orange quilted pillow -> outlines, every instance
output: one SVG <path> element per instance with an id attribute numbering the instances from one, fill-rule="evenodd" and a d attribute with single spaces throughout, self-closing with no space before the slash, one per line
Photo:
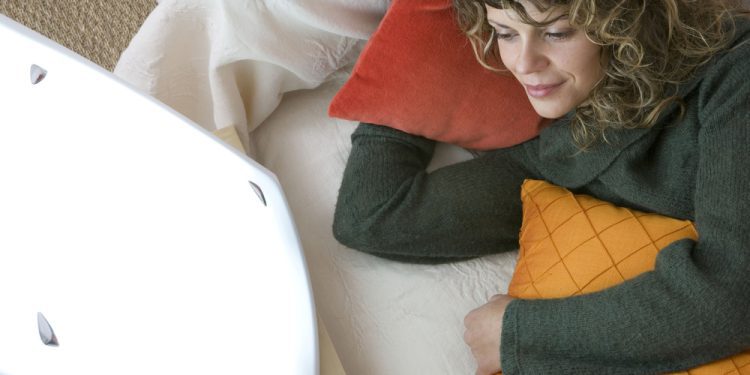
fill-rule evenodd
<path id="1" fill-rule="evenodd" d="M 691 222 L 619 207 L 586 195 L 575 195 L 564 188 L 539 180 L 526 180 L 522 186 L 523 218 L 519 241 L 520 251 L 514 274 L 509 287 L 509 294 L 515 297 L 529 299 L 566 297 L 593 292 L 613 286 L 654 268 L 656 256 L 659 250 L 678 239 L 686 238 L 697 239 L 698 233 Z M 726 374 L 750 374 L 750 351 L 708 364 L 679 374 L 701 375 Z"/>

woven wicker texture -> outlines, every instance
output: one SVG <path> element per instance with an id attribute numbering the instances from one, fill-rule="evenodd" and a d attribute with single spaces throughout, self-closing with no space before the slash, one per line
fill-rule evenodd
<path id="1" fill-rule="evenodd" d="M 94 0 L 1 0 L 0 5 L 0 12 L 81 55 L 108 70 L 113 69 L 120 55 L 156 4 L 156 0 L 138 0 L 116 1 Z"/>

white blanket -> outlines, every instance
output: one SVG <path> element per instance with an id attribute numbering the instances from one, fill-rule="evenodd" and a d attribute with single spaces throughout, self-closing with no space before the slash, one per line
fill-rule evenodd
<path id="1" fill-rule="evenodd" d="M 387 7 L 387 1 L 382 0 L 166 0 L 159 3 L 121 57 L 114 73 L 139 88 L 148 92 L 209 130 L 235 126 L 245 146 L 253 149 L 248 136 L 278 105 L 284 93 L 296 90 L 316 88 L 334 72 L 355 60 L 364 42 L 377 26 Z"/>
<path id="2" fill-rule="evenodd" d="M 331 223 L 337 192 L 350 146 L 349 137 L 356 123 L 328 118 L 326 112 L 330 100 L 345 79 L 367 37 L 375 30 L 389 3 L 385 0 L 162 0 L 123 55 L 114 73 L 169 105 L 210 131 L 234 125 L 251 155 L 277 175 L 285 191 L 302 240 L 312 282 L 318 314 L 326 326 L 347 374 L 473 374 L 475 366 L 468 349 L 462 341 L 464 315 L 494 294 L 505 291 L 514 266 L 515 253 L 497 255 L 449 265 L 413 265 L 384 260 L 343 247 L 331 235 Z M 456 147 L 440 145 L 432 167 L 471 157 L 467 152 Z"/>

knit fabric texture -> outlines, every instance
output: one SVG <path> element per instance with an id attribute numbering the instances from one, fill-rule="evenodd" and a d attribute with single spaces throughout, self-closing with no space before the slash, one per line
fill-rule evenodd
<path id="1" fill-rule="evenodd" d="M 362 124 L 352 135 L 353 146 L 339 194 L 333 229 L 337 240 L 350 247 L 393 259 L 426 262 L 448 262 L 517 248 L 521 214 L 520 187 L 525 178 L 539 179 L 622 206 L 695 222 L 700 240 L 683 239 L 670 244 L 659 253 L 654 270 L 601 292 L 561 299 L 512 301 L 504 315 L 501 351 L 503 374 L 648 374 L 684 370 L 750 349 L 750 276 L 750 230 L 748 188 L 750 181 L 750 100 L 750 43 L 739 44 L 750 39 L 750 22 L 739 20 L 737 47 L 716 57 L 678 90 L 687 107 L 683 117 L 675 106 L 664 113 L 656 126 L 646 129 L 611 131 L 606 142 L 580 153 L 574 144 L 565 118 L 543 130 L 539 137 L 517 146 L 488 152 L 477 158 L 426 173 L 435 142 L 384 127 Z"/>

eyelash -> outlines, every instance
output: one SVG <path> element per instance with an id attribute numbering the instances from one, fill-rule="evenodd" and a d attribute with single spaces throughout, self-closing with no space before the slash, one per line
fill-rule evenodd
<path id="1" fill-rule="evenodd" d="M 555 33 L 547 33 L 546 35 L 550 38 L 554 40 L 563 40 L 567 39 L 570 35 L 572 33 L 568 32 L 559 32 Z"/>
<path id="2" fill-rule="evenodd" d="M 495 39 L 500 40 L 509 40 L 516 35 L 509 34 L 497 33 L 496 31 L 495 35 Z"/>
<path id="3" fill-rule="evenodd" d="M 571 34 L 571 32 L 560 32 L 556 33 L 545 33 L 544 35 L 554 41 L 561 41 L 567 39 Z M 495 30 L 496 39 L 499 40 L 508 41 L 512 39 L 516 36 L 516 34 L 500 33 Z"/>

